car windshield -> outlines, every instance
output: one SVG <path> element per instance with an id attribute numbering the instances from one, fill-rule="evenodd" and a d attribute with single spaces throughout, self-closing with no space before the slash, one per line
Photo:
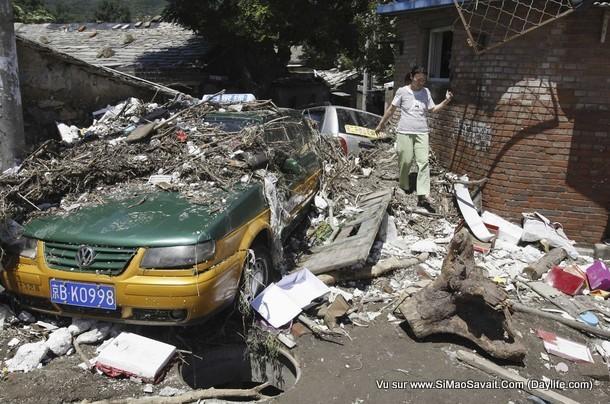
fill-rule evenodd
<path id="1" fill-rule="evenodd" d="M 209 115 L 205 117 L 205 122 L 217 127 L 221 130 L 227 132 L 238 132 L 247 126 L 254 125 L 260 123 L 258 119 L 254 119 L 251 117 L 240 117 L 218 116 Z"/>
<path id="2" fill-rule="evenodd" d="M 349 109 L 337 108 L 336 110 L 339 127 L 339 132 L 346 133 L 345 126 L 346 125 L 358 126 L 363 127 L 370 129 L 375 129 L 378 124 L 381 118 L 376 115 Z"/>

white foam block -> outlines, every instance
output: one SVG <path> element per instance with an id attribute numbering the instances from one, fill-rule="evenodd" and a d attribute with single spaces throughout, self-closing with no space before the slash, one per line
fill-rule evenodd
<path id="1" fill-rule="evenodd" d="M 115 338 L 113 342 L 100 352 L 96 363 L 107 367 L 111 367 L 142 378 L 154 380 L 159 373 L 167 364 L 176 351 L 176 347 L 172 345 L 167 344 L 132 333 L 123 332 Z"/>

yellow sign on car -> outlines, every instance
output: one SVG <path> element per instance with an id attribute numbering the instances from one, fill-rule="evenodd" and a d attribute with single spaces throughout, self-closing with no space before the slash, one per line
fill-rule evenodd
<path id="1" fill-rule="evenodd" d="M 377 139 L 379 137 L 375 130 L 360 126 L 352 125 L 345 125 L 345 131 L 347 134 L 351 134 L 361 136 Z"/>

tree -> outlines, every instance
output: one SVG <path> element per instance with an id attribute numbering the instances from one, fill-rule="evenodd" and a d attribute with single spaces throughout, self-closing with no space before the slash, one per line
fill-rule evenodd
<path id="1" fill-rule="evenodd" d="M 165 18 L 192 29 L 207 38 L 217 49 L 216 59 L 224 61 L 227 74 L 240 80 L 243 88 L 253 90 L 263 94 L 271 81 L 285 72 L 290 55 L 290 46 L 305 45 L 311 60 L 325 64 L 317 67 L 335 66 L 340 56 L 359 68 L 372 61 L 373 57 L 365 57 L 364 39 L 371 27 L 365 23 L 370 17 L 376 1 L 366 0 L 213 0 L 206 1 L 191 0 L 170 0 L 164 14 Z M 367 49 L 371 51 L 378 48 L 378 43 L 372 43 Z"/>
<path id="2" fill-rule="evenodd" d="M 97 7 L 94 12 L 94 16 L 96 20 L 107 22 L 127 22 L 131 20 L 131 13 L 129 7 L 118 0 L 103 0 Z"/>
<path id="3" fill-rule="evenodd" d="M 42 0 L 12 0 L 14 19 L 16 22 L 29 23 L 42 23 L 54 21 L 54 17 L 45 7 Z"/>

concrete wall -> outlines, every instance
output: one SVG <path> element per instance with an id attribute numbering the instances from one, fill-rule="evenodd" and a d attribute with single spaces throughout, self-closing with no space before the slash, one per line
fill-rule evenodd
<path id="1" fill-rule="evenodd" d="M 114 104 L 129 97 L 141 98 L 146 101 L 151 101 L 157 92 L 155 88 L 113 76 L 105 71 L 65 55 L 57 53 L 47 48 L 18 37 L 17 43 L 26 143 L 33 144 L 51 138 L 59 138 L 55 124 L 56 121 L 79 126 L 89 125 L 92 121 L 91 113 L 110 104 Z M 159 103 L 168 95 L 160 91 L 156 98 Z"/>
<path id="2" fill-rule="evenodd" d="M 572 14 L 478 56 L 467 46 L 465 32 L 453 8 L 401 15 L 399 19 L 399 34 L 404 43 L 404 54 L 397 57 L 395 83 L 401 83 L 412 62 L 426 62 L 429 29 L 454 24 L 451 83 L 428 83 L 437 102 L 442 100 L 445 87 L 452 87 L 456 99 L 447 109 L 431 117 L 431 146 L 443 165 L 451 171 L 470 174 L 474 178 L 488 177 L 489 181 L 483 190 L 483 207 L 515 221 L 520 221 L 522 212 L 538 211 L 555 221 L 562 223 L 568 236 L 582 242 L 592 243 L 610 237 L 610 101 L 610 38 L 600 44 L 603 11 L 598 8 L 579 9 Z"/>

